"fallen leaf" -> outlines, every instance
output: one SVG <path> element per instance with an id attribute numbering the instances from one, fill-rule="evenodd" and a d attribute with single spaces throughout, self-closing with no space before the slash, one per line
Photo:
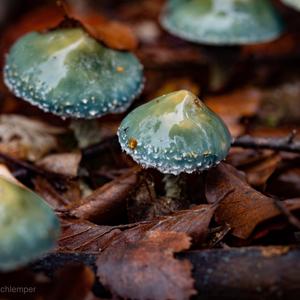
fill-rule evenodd
<path id="1" fill-rule="evenodd" d="M 271 150 L 265 150 L 263 151 L 252 149 L 233 148 L 228 157 L 226 161 L 244 172 L 246 176 L 248 183 L 253 186 L 261 186 L 265 184 L 269 178 L 279 166 L 282 160 L 282 156 L 279 154 Z"/>
<path id="2" fill-rule="evenodd" d="M 218 207 L 215 215 L 217 223 L 227 223 L 232 229 L 232 233 L 233 235 L 242 239 L 248 239 L 258 224 L 277 216 L 281 215 L 282 213 L 275 203 L 275 200 L 262 194 L 254 189 L 247 183 L 243 174 L 228 164 L 222 163 L 217 167 L 210 170 L 207 175 L 206 184 L 206 196 L 209 203 L 218 203 Z"/>
<path id="3" fill-rule="evenodd" d="M 0 46 L 2 54 L 6 54 L 11 45 L 20 37 L 31 31 L 42 31 L 50 29 L 56 27 L 59 23 L 63 21 L 64 17 L 63 11 L 53 3 L 52 5 L 42 5 L 35 9 L 31 10 L 27 13 L 22 16 L 19 20 L 11 25 L 8 29 L 4 31 L 1 41 Z"/>
<path id="4" fill-rule="evenodd" d="M 202 204 L 204 205 L 199 205 L 187 210 L 183 210 L 175 212 L 171 215 L 158 218 L 155 222 L 151 228 L 152 231 L 157 230 L 164 231 L 181 232 L 185 233 L 190 236 L 193 240 L 193 244 L 199 246 L 205 239 L 208 233 L 209 224 L 216 209 L 216 205 L 212 205 Z"/>
<path id="5" fill-rule="evenodd" d="M 74 153 L 66 153 L 52 154 L 45 157 L 41 160 L 37 162 L 37 165 L 43 168 L 48 171 L 59 174 L 71 177 L 76 177 L 78 174 L 79 165 L 81 160 L 81 154 L 80 152 L 76 152 Z"/>
<path id="6" fill-rule="evenodd" d="M 190 263 L 186 260 L 179 261 L 174 258 L 172 254 L 188 249 L 190 245 L 190 241 L 187 235 L 183 233 L 172 232 L 150 231 L 141 241 L 134 242 L 123 240 L 113 244 L 104 251 L 97 260 L 98 269 L 97 274 L 100 278 L 101 283 L 108 287 L 112 293 L 123 298 L 160 300 L 169 299 L 188 299 L 195 294 L 194 283 L 191 272 L 192 267 Z"/>
<path id="7" fill-rule="evenodd" d="M 66 211 L 67 207 L 79 201 L 81 197 L 81 190 L 78 181 L 70 180 L 61 181 L 55 184 L 48 181 L 47 179 L 40 176 L 38 176 L 34 179 L 34 183 L 35 191 L 54 209 L 60 211 Z"/>
<path id="8" fill-rule="evenodd" d="M 65 129 L 48 125 L 48 124 L 19 115 L 0 115 L 0 151 L 18 159 L 24 159 L 32 161 L 36 161 L 51 151 L 57 149 L 58 145 L 57 136 L 65 132 Z"/>
<path id="9" fill-rule="evenodd" d="M 75 217 L 84 219 L 92 221 L 99 224 L 111 224 L 116 222 L 116 220 L 119 220 L 121 216 L 125 214 L 126 203 L 126 199 L 136 186 L 138 182 L 138 174 L 141 168 L 133 168 L 125 174 L 110 182 L 102 186 L 87 197 L 83 199 L 79 203 L 72 207 L 70 213 Z"/>
<path id="10" fill-rule="evenodd" d="M 253 186 L 259 186 L 264 185 L 279 165 L 280 161 L 281 163 L 281 158 L 279 154 L 274 154 L 262 161 L 257 163 L 257 164 L 248 168 L 244 169 L 245 174 L 246 172 L 247 181 Z"/>
<path id="11" fill-rule="evenodd" d="M 91 223 L 87 221 L 68 218 L 61 218 L 61 229 L 62 231 L 60 239 L 58 243 L 57 251 L 62 252 L 68 252 L 72 251 L 93 253 L 92 252 L 98 253 L 102 251 L 116 235 L 120 234 L 122 232 L 118 229 L 110 226 L 102 226 Z"/>
<path id="12" fill-rule="evenodd" d="M 137 41 L 132 30 L 124 24 L 117 21 L 113 21 L 108 19 L 103 15 L 99 11 L 92 7 L 91 1 L 84 0 L 60 0 L 59 2 L 61 3 L 68 17 L 76 20 L 80 22 L 87 31 L 95 38 L 101 41 L 109 47 L 120 50 L 134 50 L 137 46 Z"/>
<path id="13" fill-rule="evenodd" d="M 169 231 L 188 234 L 192 239 L 193 245 L 199 246 L 206 240 L 209 225 L 217 205 L 212 205 L 202 204 L 194 207 L 188 210 L 179 211 L 171 215 L 165 216 L 148 221 L 124 225 L 109 226 L 99 225 L 80 219 L 75 219 L 67 218 L 62 216 L 61 219 L 62 234 L 59 243 L 59 251 L 98 252 L 106 248 L 112 243 L 121 242 L 126 238 L 133 242 L 137 242 L 142 239 L 150 231 Z"/>

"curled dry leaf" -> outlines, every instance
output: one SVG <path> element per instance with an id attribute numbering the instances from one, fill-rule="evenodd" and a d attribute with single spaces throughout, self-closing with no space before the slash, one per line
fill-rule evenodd
<path id="1" fill-rule="evenodd" d="M 248 183 L 253 186 L 260 186 L 264 185 L 277 168 L 279 167 L 282 160 L 282 155 L 271 150 L 257 150 L 253 149 L 233 148 L 227 158 L 227 162 L 237 168 L 245 172 Z"/>
<path id="2" fill-rule="evenodd" d="M 55 27 L 59 25 L 64 19 L 64 15 L 61 9 L 54 4 L 50 5 L 44 5 L 30 11 L 20 18 L 20 20 L 10 26 L 4 33 L 2 37 L 2 43 L 0 43 L 1 53 L 5 54 L 13 43 L 20 37 L 31 31 L 42 31 L 50 29 Z"/>
<path id="3" fill-rule="evenodd" d="M 59 251 L 98 252 L 113 243 L 123 243 L 124 239 L 133 242 L 137 242 L 142 239 L 150 231 L 169 231 L 181 233 L 185 233 L 192 238 L 193 245 L 200 246 L 205 240 L 208 233 L 209 224 L 216 208 L 216 205 L 200 205 L 188 210 L 179 211 L 171 215 L 162 217 L 149 221 L 125 225 L 113 226 L 109 226 L 97 225 L 84 220 L 66 218 L 62 217 L 61 221 L 62 227 L 62 234 L 59 243 Z"/>
<path id="4" fill-rule="evenodd" d="M 69 177 L 75 177 L 78 175 L 79 165 L 82 157 L 80 152 L 77 152 L 73 153 L 68 153 L 52 154 L 45 157 L 41 160 L 37 162 L 37 165 L 43 168 L 48 171 L 59 174 Z"/>
<path id="5" fill-rule="evenodd" d="M 81 189 L 78 181 L 72 180 L 68 180 L 62 181 L 62 179 L 59 183 L 55 184 L 50 182 L 46 179 L 41 176 L 37 176 L 34 180 L 35 191 L 54 209 L 60 211 L 66 211 L 67 207 L 80 200 L 81 194 Z M 58 184 L 58 187 L 54 186 Z"/>
<path id="6" fill-rule="evenodd" d="M 255 186 L 259 186 L 264 185 L 279 165 L 281 161 L 281 156 L 278 154 L 273 154 L 261 161 L 258 161 L 256 164 L 245 169 L 243 170 L 246 174 L 247 180 L 251 185 Z"/>
<path id="7" fill-rule="evenodd" d="M 208 228 L 213 215 L 216 209 L 216 205 L 207 205 L 203 204 L 194 207 L 188 210 L 184 210 L 176 212 L 172 215 L 159 218 L 150 230 L 172 231 L 177 232 L 183 232 L 190 236 L 193 240 L 193 244 L 198 245 L 204 241 L 206 237 L 208 232 Z"/>
<path id="8" fill-rule="evenodd" d="M 97 265 L 98 269 L 97 273 L 102 283 L 109 288 L 112 293 L 123 298 L 160 300 L 169 299 L 188 299 L 197 292 L 193 289 L 194 281 L 191 273 L 192 265 L 186 260 L 179 261 L 174 258 L 173 254 L 189 248 L 190 244 L 190 239 L 186 234 L 175 232 L 150 231 L 142 240 L 135 242 L 124 239 L 113 244 L 104 251 L 99 257 L 97 261 Z"/>
<path id="9" fill-rule="evenodd" d="M 98 253 L 109 244 L 109 243 L 115 236 L 120 234 L 122 232 L 118 229 L 110 226 L 100 226 L 83 220 L 79 220 L 68 218 L 61 218 L 61 225 L 62 233 L 58 245 L 57 251 L 62 252 L 74 251 L 79 252 L 86 252 L 90 253 L 94 252 Z"/>
<path id="10" fill-rule="evenodd" d="M 36 161 L 51 151 L 57 149 L 58 145 L 57 136 L 65 132 L 63 128 L 54 127 L 39 121 L 30 119 L 26 117 L 18 115 L 0 115 L 0 151 L 8 154 L 19 159 L 24 159 L 32 161 Z"/>
<path id="11" fill-rule="evenodd" d="M 109 47 L 119 50 L 134 50 L 137 46 L 137 41 L 134 35 L 132 30 L 126 25 L 116 21 L 109 20 L 98 11 L 95 9 L 93 9 L 91 1 L 83 0 L 60 0 L 59 2 L 61 3 L 68 17 L 76 20 L 80 22 L 87 31 L 95 38 L 101 41 Z"/>
<path id="12" fill-rule="evenodd" d="M 84 219 L 92 221 L 96 223 L 103 224 L 111 224 L 115 222 L 122 214 L 125 214 L 126 202 L 125 200 L 132 191 L 138 182 L 138 174 L 141 168 L 133 168 L 125 174 L 110 182 L 102 186 L 87 197 L 81 200 L 79 204 L 76 204 L 76 206 L 72 207 L 70 212 L 73 216 Z"/>
<path id="13" fill-rule="evenodd" d="M 265 221 L 282 214 L 282 212 L 275 203 L 275 200 L 262 194 L 254 189 L 247 183 L 243 174 L 228 164 L 222 163 L 218 167 L 211 169 L 208 173 L 206 180 L 206 196 L 209 203 L 218 203 L 218 207 L 216 211 L 216 221 L 219 223 L 227 223 L 232 229 L 232 234 L 237 237 L 244 239 L 248 239 L 256 227 L 256 226 Z M 287 209 L 297 209 L 294 202 L 293 206 Z"/>

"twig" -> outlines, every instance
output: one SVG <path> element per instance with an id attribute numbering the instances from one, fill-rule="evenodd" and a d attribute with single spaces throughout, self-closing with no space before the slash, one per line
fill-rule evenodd
<path id="1" fill-rule="evenodd" d="M 274 202 L 275 204 L 282 213 L 284 215 L 285 215 L 289 223 L 299 230 L 300 230 L 300 220 L 292 214 L 290 210 L 285 206 L 283 202 L 274 198 Z"/>
<path id="2" fill-rule="evenodd" d="M 294 130 L 286 137 L 280 138 L 269 138 L 253 137 L 248 135 L 242 136 L 236 139 L 232 144 L 233 147 L 251 148 L 258 149 L 268 149 L 278 151 L 283 151 L 296 153 L 300 153 L 300 143 L 299 141 L 295 141 L 295 137 L 297 132 L 298 131 Z"/>

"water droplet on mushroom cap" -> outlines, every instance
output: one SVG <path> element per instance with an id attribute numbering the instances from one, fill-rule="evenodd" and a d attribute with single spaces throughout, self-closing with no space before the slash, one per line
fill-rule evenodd
<path id="1" fill-rule="evenodd" d="M 92 38 L 81 29 L 61 29 L 45 33 L 32 32 L 19 39 L 13 46 L 8 54 L 4 72 L 6 84 L 16 95 L 45 110 L 64 117 L 83 118 L 94 118 L 110 113 L 119 113 L 125 111 L 140 92 L 143 85 L 143 73 L 142 66 L 132 53 L 113 50 L 105 47 Z M 122 72 L 118 71 L 122 67 Z"/>
<path id="2" fill-rule="evenodd" d="M 0 271 L 10 271 L 26 264 L 39 257 L 53 247 L 59 234 L 59 222 L 51 208 L 37 195 L 29 190 L 1 177 L 0 178 Z"/>
<path id="3" fill-rule="evenodd" d="M 282 22 L 269 0 L 194 0 L 190 1 L 182 0 L 169 0 L 161 18 L 162 25 L 169 32 L 185 40 L 206 44 L 216 44 L 231 45 L 246 44 L 270 41 L 278 37 L 282 31 Z"/>
<path id="4" fill-rule="evenodd" d="M 291 7 L 297 10 L 300 10 L 300 1 L 298 0 L 282 0 L 282 2 Z"/>
<path id="5" fill-rule="evenodd" d="M 118 133 L 119 139 L 122 149 L 126 151 L 136 161 L 144 167 L 153 167 L 164 173 L 178 174 L 184 172 L 189 173 L 206 169 L 216 164 L 225 158 L 229 150 L 231 143 L 231 137 L 227 128 L 220 118 L 206 107 L 195 95 L 188 91 L 184 90 L 180 90 L 157 98 L 137 108 L 127 115 L 121 124 Z M 132 147 L 133 140 L 138 142 Z"/>

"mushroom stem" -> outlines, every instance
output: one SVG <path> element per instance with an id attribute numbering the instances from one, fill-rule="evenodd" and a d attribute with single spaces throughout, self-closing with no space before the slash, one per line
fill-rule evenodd
<path id="1" fill-rule="evenodd" d="M 185 186 L 186 182 L 184 177 L 180 175 L 165 174 L 163 178 L 164 185 L 166 196 L 167 198 L 176 199 L 182 199 L 184 196 L 185 190 Z"/>
<path id="2" fill-rule="evenodd" d="M 100 142 L 101 141 L 100 126 L 97 120 L 98 119 L 87 120 L 79 119 L 77 120 L 72 120 L 70 124 L 70 127 L 73 131 L 76 139 L 80 148 L 85 148 L 92 145 Z"/>

